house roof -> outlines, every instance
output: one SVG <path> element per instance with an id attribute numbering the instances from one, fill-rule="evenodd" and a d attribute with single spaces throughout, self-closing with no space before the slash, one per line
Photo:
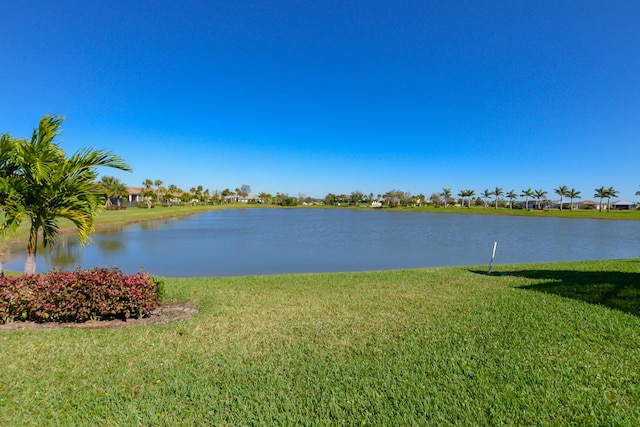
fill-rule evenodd
<path id="1" fill-rule="evenodd" d="M 612 205 L 617 206 L 625 206 L 636 205 L 636 203 L 627 201 L 625 200 L 619 200 L 621 201 L 617 201 L 613 203 L 612 204 Z"/>

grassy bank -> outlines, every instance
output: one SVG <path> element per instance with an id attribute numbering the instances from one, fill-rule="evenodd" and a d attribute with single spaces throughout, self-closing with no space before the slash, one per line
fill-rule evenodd
<path id="1" fill-rule="evenodd" d="M 640 416 L 640 260 L 493 266 L 501 274 L 486 276 L 486 268 L 437 268 L 383 272 L 166 280 L 169 299 L 193 301 L 199 308 L 199 314 L 190 320 L 167 325 L 110 330 L 79 330 L 17 331 L 0 333 L 0 425 L 386 425 L 639 425 Z"/>
<path id="2" fill-rule="evenodd" d="M 449 214 L 493 215 L 512 216 L 547 217 L 595 219 L 640 220 L 640 210 L 614 210 L 601 212 L 591 209 L 574 210 L 564 209 L 561 211 L 558 209 L 542 210 L 530 209 L 516 209 L 500 208 L 496 209 L 492 207 L 485 208 L 481 206 L 473 206 L 470 208 L 464 208 L 452 206 L 446 208 L 429 206 L 411 207 L 397 207 L 391 208 L 387 207 L 377 208 L 383 210 L 414 212 L 427 212 Z M 339 209 L 356 208 L 355 206 L 335 206 L 334 208 Z M 374 209 L 367 205 L 358 205 L 357 208 Z"/>
<path id="3" fill-rule="evenodd" d="M 119 226 L 132 223 L 151 220 L 191 215 L 214 209 L 222 209 L 228 206 L 223 207 L 205 206 L 202 205 L 198 206 L 188 206 L 156 207 L 149 209 L 135 207 L 123 210 L 105 210 L 100 213 L 95 223 L 96 229 L 101 229 Z M 26 240 L 28 235 L 29 222 L 27 218 L 16 233 L 7 236 L 8 241 Z M 71 221 L 64 219 L 60 219 L 59 224 L 62 233 L 75 232 L 75 227 Z M 0 211 L 0 220 L 4 214 Z M 235 208 L 241 207 L 236 205 Z"/>

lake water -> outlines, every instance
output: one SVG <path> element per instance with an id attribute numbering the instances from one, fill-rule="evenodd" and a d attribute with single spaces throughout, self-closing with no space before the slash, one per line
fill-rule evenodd
<path id="1" fill-rule="evenodd" d="M 493 242 L 497 242 L 495 263 L 509 263 L 631 258 L 640 257 L 640 221 L 602 220 L 427 213 L 385 210 L 321 209 L 239 209 L 208 212 L 183 218 L 145 222 L 95 234 L 92 245 L 82 248 L 75 236 L 61 236 L 54 250 L 38 250 L 37 272 L 64 269 L 119 266 L 126 274 L 143 270 L 155 275 L 171 277 L 224 276 L 289 273 L 381 270 L 454 265 L 489 265 Z M 13 248 L 15 255 L 5 257 L 4 269 L 23 271 L 25 247 Z"/>

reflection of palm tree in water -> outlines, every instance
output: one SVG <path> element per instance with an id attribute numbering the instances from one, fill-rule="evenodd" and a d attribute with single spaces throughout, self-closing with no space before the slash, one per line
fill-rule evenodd
<path id="1" fill-rule="evenodd" d="M 83 258 L 83 248 L 74 236 L 61 236 L 56 245 L 45 250 L 41 248 L 43 256 L 46 260 L 47 264 L 55 268 L 68 270 L 80 266 Z M 121 252 L 127 243 L 119 239 L 112 239 L 101 237 L 103 238 L 97 238 L 95 243 L 105 259 L 108 255 Z M 86 267 L 93 267 L 91 266 L 83 266 Z"/>
<path id="2" fill-rule="evenodd" d="M 73 242 L 66 236 L 61 236 L 55 246 L 47 248 L 49 250 L 43 250 L 42 252 L 49 265 L 53 266 L 55 268 L 68 269 L 79 265 L 82 258 L 82 254 L 81 247 L 77 241 Z"/>
<path id="3" fill-rule="evenodd" d="M 121 252 L 125 245 L 123 241 L 118 239 L 108 239 L 104 238 L 99 240 L 97 244 L 100 250 L 103 254 L 116 253 Z"/>

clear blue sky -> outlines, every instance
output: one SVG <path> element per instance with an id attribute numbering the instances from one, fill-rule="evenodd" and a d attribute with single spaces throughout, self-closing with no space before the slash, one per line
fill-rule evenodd
<path id="1" fill-rule="evenodd" d="M 383 193 L 394 188 L 426 196 L 450 187 L 454 194 L 464 189 L 543 189 L 556 199 L 553 190 L 562 184 L 580 191 L 583 199 L 592 199 L 595 187 L 616 187 L 622 199 L 638 200 L 640 176 L 640 1 L 627 1 L 452 1 L 300 1 L 185 0 L 44 1 L 5 1 L 0 28 L 0 131 L 27 138 L 45 113 L 65 115 L 61 145 L 68 153 L 87 146 L 108 149 L 126 158 L 135 169 L 131 174 L 100 170 L 136 187 L 148 178 L 187 189 L 199 185 L 212 191 L 251 185 L 252 191 L 323 197 L 328 193 Z"/>

